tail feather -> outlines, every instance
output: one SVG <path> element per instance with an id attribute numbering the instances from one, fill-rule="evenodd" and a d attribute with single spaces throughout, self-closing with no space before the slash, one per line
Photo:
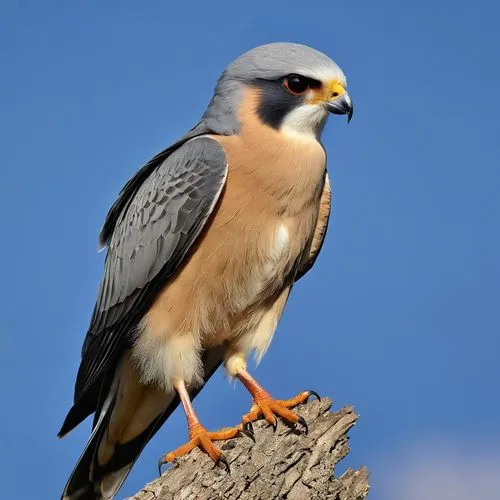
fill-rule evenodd
<path id="1" fill-rule="evenodd" d="M 110 461 L 103 465 L 99 464 L 97 459 L 99 444 L 103 438 L 103 434 L 107 429 L 105 419 L 102 423 L 101 431 L 91 437 L 87 446 L 72 474 L 63 492 L 62 500 L 107 500 L 112 499 L 125 480 L 144 447 L 159 428 L 160 414 L 144 432 L 128 443 L 116 446 Z"/>
<path id="2" fill-rule="evenodd" d="M 62 500 L 92 500 L 111 499 L 117 492 L 145 445 L 157 429 L 159 420 L 176 397 L 174 395 L 168 396 L 152 388 L 140 384 L 138 375 L 128 355 L 126 353 L 117 369 L 108 394 L 100 410 L 91 436 L 86 447 L 69 479 L 62 496 Z"/>
<path id="3" fill-rule="evenodd" d="M 140 385 L 138 376 L 128 356 L 125 355 L 116 371 L 115 377 L 96 419 L 92 434 L 63 491 L 62 500 L 111 500 L 121 486 L 145 446 L 176 408 L 179 403 L 179 398 L 175 393 L 168 395 L 153 388 Z M 203 358 L 206 382 L 220 365 L 221 355 L 219 350 L 214 349 L 206 352 Z M 191 398 L 195 397 L 201 389 L 201 386 L 191 392 Z"/>
<path id="4" fill-rule="evenodd" d="M 108 397 L 104 404 L 98 420 L 86 446 L 66 485 L 62 496 L 62 500 L 96 500 L 100 498 L 95 492 L 94 483 L 91 479 L 93 464 L 97 448 L 107 428 L 110 417 L 110 407 L 114 407 L 114 401 L 110 401 Z"/>

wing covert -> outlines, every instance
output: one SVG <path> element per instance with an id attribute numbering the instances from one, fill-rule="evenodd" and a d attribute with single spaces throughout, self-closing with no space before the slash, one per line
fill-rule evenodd
<path id="1" fill-rule="evenodd" d="M 82 360 L 75 389 L 75 399 L 93 385 L 109 361 L 114 358 L 119 345 L 125 341 L 150 306 L 169 277 L 176 271 L 213 210 L 223 188 L 227 175 L 227 163 L 224 151 L 218 142 L 205 136 L 189 140 L 168 156 L 142 183 L 128 205 L 119 216 L 110 239 L 104 269 L 104 274 L 88 332 L 82 350 Z"/>

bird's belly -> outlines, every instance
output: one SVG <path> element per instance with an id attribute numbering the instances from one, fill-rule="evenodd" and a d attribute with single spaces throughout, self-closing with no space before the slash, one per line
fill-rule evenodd
<path id="1" fill-rule="evenodd" d="M 185 266 L 169 281 L 148 314 L 148 321 L 154 336 L 164 336 L 189 334 L 199 339 L 202 346 L 217 345 L 239 334 L 243 324 L 257 321 L 258 311 L 262 309 L 292 282 L 299 262 L 310 244 L 317 215 L 316 203 L 296 216 L 278 217 L 273 213 L 240 210 L 235 218 L 221 207 L 206 233 L 201 236 L 200 244 L 187 259 Z"/>
<path id="2" fill-rule="evenodd" d="M 233 203 L 227 198 L 223 199 L 214 217 L 200 236 L 198 243 L 186 258 L 184 265 L 161 292 L 142 323 L 144 334 L 139 337 L 134 349 L 136 359 L 142 360 L 143 381 L 155 380 L 167 389 L 175 376 L 184 380 L 189 384 L 201 381 L 200 353 L 208 348 L 251 336 L 261 330 L 259 326 L 271 306 L 293 282 L 298 265 L 309 250 L 317 218 L 319 195 L 310 197 L 310 203 L 305 203 L 303 210 L 281 215 L 274 205 L 242 200 Z M 274 329 L 270 323 L 266 338 L 270 339 Z M 268 343 L 264 338 L 260 351 L 264 352 Z"/>
<path id="3" fill-rule="evenodd" d="M 226 282 L 226 287 L 232 289 L 231 298 L 233 315 L 241 314 L 256 303 L 264 301 L 280 289 L 290 272 L 297 255 L 290 243 L 290 236 L 287 227 L 279 222 L 269 233 L 262 235 L 260 241 L 256 238 L 253 244 L 249 241 L 249 247 L 244 251 L 245 255 L 239 255 L 239 252 L 228 252 L 228 257 L 233 261 L 228 268 L 233 268 L 222 277 Z M 247 259 L 247 265 L 240 265 Z"/>
<path id="4" fill-rule="evenodd" d="M 297 224 L 278 220 L 264 227 L 240 225 L 233 228 L 225 227 L 235 238 L 226 239 L 223 232 L 213 228 L 204 238 L 204 242 L 188 259 L 186 264 L 164 289 L 142 323 L 142 333 L 134 346 L 134 359 L 139 362 L 143 382 L 156 384 L 170 391 L 173 378 L 180 378 L 188 384 L 198 384 L 202 379 L 200 353 L 207 348 L 219 346 L 258 331 L 259 324 L 274 301 L 293 280 L 296 265 L 311 238 L 297 237 Z"/>
<path id="5" fill-rule="evenodd" d="M 257 325 L 270 304 L 293 279 L 297 264 L 310 240 L 310 232 L 298 227 L 297 221 L 279 219 L 267 224 L 264 229 L 254 230 L 250 227 L 241 226 L 233 233 L 236 237 L 221 248 L 217 257 L 212 262 L 212 271 L 217 278 L 210 281 L 206 304 L 215 313 L 207 324 L 200 330 L 202 343 L 205 347 L 220 344 L 243 334 Z M 305 224 L 308 228 L 312 224 Z"/>

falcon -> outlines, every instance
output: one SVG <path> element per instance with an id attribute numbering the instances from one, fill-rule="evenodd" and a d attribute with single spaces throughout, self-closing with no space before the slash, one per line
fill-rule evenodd
<path id="1" fill-rule="evenodd" d="M 352 117 L 353 108 L 342 69 L 326 55 L 307 46 L 291 43 L 272 43 L 252 49 L 231 63 L 220 76 L 212 98 L 199 123 L 180 139 L 150 160 L 125 185 L 108 214 L 100 234 L 100 247 L 107 247 L 103 279 L 85 340 L 74 392 L 74 402 L 58 434 L 61 438 L 93 413 L 93 432 L 61 495 L 64 500 L 110 499 L 114 496 L 147 443 L 180 403 L 186 412 L 189 442 L 160 459 L 165 464 L 199 446 L 216 462 L 228 463 L 214 442 L 244 434 L 253 437 L 252 422 L 261 416 L 274 426 L 278 416 L 290 425 L 307 425 L 292 409 L 313 394 L 307 390 L 288 400 L 276 400 L 247 372 L 247 359 L 253 352 L 258 362 L 267 350 L 294 284 L 311 269 L 322 247 L 330 213 L 330 185 L 326 167 L 326 153 L 319 139 L 329 113 Z M 229 377 L 240 381 L 252 396 L 253 405 L 238 426 L 210 433 L 201 423 L 191 402 L 222 363 Z"/>

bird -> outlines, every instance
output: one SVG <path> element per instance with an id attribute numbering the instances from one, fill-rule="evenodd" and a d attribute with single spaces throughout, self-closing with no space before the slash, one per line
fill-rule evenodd
<path id="1" fill-rule="evenodd" d="M 252 354 L 259 362 L 268 349 L 293 287 L 313 267 L 322 247 L 330 217 L 331 189 L 321 135 L 329 114 L 353 116 L 353 106 L 343 71 L 329 56 L 307 45 L 278 41 L 250 49 L 228 65 L 217 80 L 213 96 L 198 123 L 181 138 L 152 158 L 125 184 L 108 213 L 99 236 L 99 246 L 106 251 L 102 281 L 82 348 L 72 405 L 57 436 L 63 437 L 93 413 L 92 433 L 62 492 L 62 500 L 88 500 L 113 499 L 144 447 L 179 405 L 185 410 L 189 441 L 160 459 L 160 464 L 170 463 L 195 448 L 200 448 L 219 464 L 228 464 L 216 441 L 244 435 L 254 438 L 252 422 L 261 417 L 275 427 L 278 417 L 293 427 L 308 424 L 292 409 L 316 393 L 306 390 L 287 400 L 274 399 L 249 373 L 246 362 Z M 221 364 L 231 380 L 239 380 L 252 396 L 252 406 L 238 425 L 211 432 L 199 420 L 192 401 Z"/>

